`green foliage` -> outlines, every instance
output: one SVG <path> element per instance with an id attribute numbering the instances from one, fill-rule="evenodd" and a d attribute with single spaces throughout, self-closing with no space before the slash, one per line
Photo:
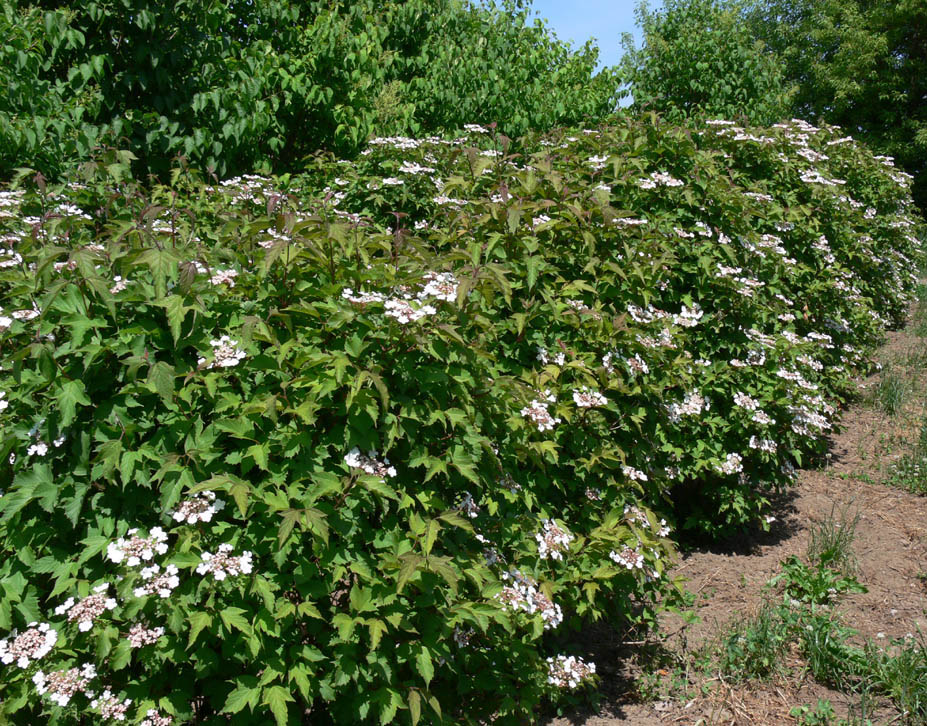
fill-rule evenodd
<path id="1" fill-rule="evenodd" d="M 826 130 L 797 125 L 748 131 L 760 141 L 740 139 L 721 126 L 679 129 L 652 118 L 519 141 L 524 153 L 506 154 L 507 139 L 475 129 L 461 140 L 377 139 L 355 163 L 318 155 L 304 176 L 240 177 L 211 185 L 181 165 L 167 184 L 142 187 L 128 175 L 132 154 L 108 152 L 64 184 L 25 172 L 0 198 L 4 239 L 13 240 L 0 257 L 0 392 L 0 553 L 2 649 L 19 648 L 32 622 L 49 623 L 55 646 L 29 663 L 0 665 L 0 712 L 21 723 L 97 721 L 110 704 L 76 695 L 65 709 L 39 693 L 37 674 L 95 665 L 92 689 L 130 700 L 131 718 L 155 707 L 184 724 L 296 723 L 305 716 L 342 723 L 518 723 L 595 678 L 581 661 L 556 660 L 571 628 L 596 618 L 645 626 L 654 621 L 660 597 L 679 602 L 677 585 L 667 579 L 671 525 L 714 535 L 757 522 L 769 491 L 788 485 L 795 462 L 821 449 L 832 415 L 887 326 L 901 322 L 915 286 L 908 272 L 922 253 L 906 187 L 866 151 Z M 124 551 L 135 527 L 151 542 L 136 564 Z M 828 157 L 809 178 L 808 154 L 826 149 Z M 132 637 L 134 625 L 165 630 Z"/>
<path id="2" fill-rule="evenodd" d="M 799 89 L 794 101 L 795 113 L 810 119 L 821 118 L 857 134 L 879 152 L 894 156 L 902 168 L 915 176 L 913 195 L 922 210 L 927 208 L 927 133 L 927 56 L 924 29 L 927 25 L 927 6 L 920 0 L 759 0 L 750 14 L 752 36 L 763 40 L 782 62 L 786 78 Z"/>
<path id="3" fill-rule="evenodd" d="M 718 668 L 729 678 L 739 681 L 768 678 L 779 673 L 782 667 L 781 659 L 792 635 L 789 623 L 781 617 L 778 608 L 765 604 L 755 616 L 738 621 L 724 637 L 718 651 Z"/>
<path id="4" fill-rule="evenodd" d="M 794 717 L 799 726 L 830 726 L 836 718 L 836 714 L 829 700 L 823 699 L 819 699 L 815 707 L 805 706 L 801 706 L 793 707 L 790 711 L 790 715 Z"/>
<path id="5" fill-rule="evenodd" d="M 495 122 L 509 136 L 605 115 L 613 109 L 616 84 L 612 71 L 595 72 L 596 51 L 590 44 L 575 52 L 555 38 L 542 22 L 529 23 L 528 10 L 511 1 L 499 6 L 444 0 L 333 2 L 321 0 L 131 2 L 127 0 L 76 2 L 5 0 L 0 4 L 0 31 L 6 40 L 0 51 L 0 84 L 11 90 L 0 101 L 0 177 L 8 177 L 15 168 L 28 165 L 51 177 L 87 158 L 94 147 L 107 144 L 133 150 L 136 172 L 166 176 L 174 157 L 182 154 L 201 170 L 212 169 L 222 175 L 272 168 L 281 171 L 300 167 L 301 159 L 321 148 L 348 155 L 356 153 L 373 133 L 415 133 L 457 129 L 471 121 Z"/>
<path id="6" fill-rule="evenodd" d="M 630 84 L 635 108 L 658 111 L 674 121 L 699 115 L 718 118 L 741 119 L 750 124 L 772 124 L 787 117 L 793 91 L 784 77 L 779 64 L 750 33 L 743 22 L 744 3 L 737 0 L 666 0 L 660 8 L 651 11 L 643 0 L 637 8 L 637 20 L 644 37 L 642 48 L 636 49 L 630 35 L 624 38 L 625 53 L 621 63 L 624 81 Z"/>
<path id="7" fill-rule="evenodd" d="M 840 508 L 835 502 L 832 506 L 831 513 L 821 521 L 811 523 L 809 530 L 809 540 L 807 548 L 807 558 L 810 562 L 827 563 L 838 571 L 852 576 L 858 573 L 858 562 L 853 547 L 860 515 L 857 509 L 851 516 L 852 501 Z"/>
<path id="8" fill-rule="evenodd" d="M 829 566 L 835 554 L 831 551 L 825 552 L 814 568 L 810 567 L 793 555 L 782 564 L 783 571 L 772 580 L 772 584 L 781 584 L 785 593 L 788 597 L 797 601 L 820 605 L 828 604 L 841 594 L 852 592 L 864 592 L 868 591 L 855 578 Z"/>

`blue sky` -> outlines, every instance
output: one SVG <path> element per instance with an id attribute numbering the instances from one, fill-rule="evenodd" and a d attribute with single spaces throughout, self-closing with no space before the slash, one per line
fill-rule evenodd
<path id="1" fill-rule="evenodd" d="M 570 41 L 579 46 L 591 37 L 595 37 L 600 51 L 600 65 L 616 65 L 621 55 L 620 41 L 622 33 L 629 32 L 634 35 L 636 43 L 640 45 L 640 36 L 634 22 L 634 10 L 639 0 L 534 0 L 531 7 L 538 16 L 545 18 L 560 39 Z M 661 4 L 658 0 L 649 2 L 652 8 Z"/>

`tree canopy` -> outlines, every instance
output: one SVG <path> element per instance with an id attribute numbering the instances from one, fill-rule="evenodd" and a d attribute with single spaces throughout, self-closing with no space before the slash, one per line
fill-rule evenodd
<path id="1" fill-rule="evenodd" d="M 914 197 L 922 209 L 927 208 L 927 98 L 927 4 L 921 0 L 758 0 L 749 14 L 751 34 L 764 41 L 782 62 L 786 77 L 798 88 L 793 111 L 802 117 L 827 120 L 860 137 L 882 153 L 893 155 L 905 170 L 915 175 Z"/>
<path id="2" fill-rule="evenodd" d="M 262 0 L 92 0 L 0 0 L 0 83 L 10 91 L 0 100 L 0 177 L 20 166 L 33 166 L 51 175 L 88 156 L 99 143 L 131 149 L 141 170 L 163 173 L 178 153 L 225 176 L 262 167 L 285 171 L 319 148 L 350 156 L 374 133 L 425 133 L 459 129 L 465 123 L 495 123 L 512 138 L 529 130 L 602 117 L 614 108 L 617 83 L 611 71 L 596 73 L 597 52 L 590 43 L 576 51 L 557 39 L 542 21 L 531 22 L 525 4 L 516 0 L 485 4 L 456 0 Z"/>
<path id="3" fill-rule="evenodd" d="M 621 66 L 634 98 L 634 108 L 657 110 L 675 121 L 703 114 L 728 118 L 741 118 L 750 123 L 767 124 L 779 121 L 788 111 L 792 92 L 776 59 L 767 53 L 762 42 L 753 37 L 742 21 L 743 3 L 729 0 L 666 0 L 662 8 L 651 10 L 644 1 L 638 6 L 636 15 L 644 37 L 643 46 L 637 50 L 628 34 L 624 39 L 625 54 Z"/>

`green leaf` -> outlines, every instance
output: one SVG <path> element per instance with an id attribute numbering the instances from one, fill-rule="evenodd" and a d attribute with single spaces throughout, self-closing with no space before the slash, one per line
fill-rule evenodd
<path id="1" fill-rule="evenodd" d="M 288 712 L 286 704 L 295 700 L 285 687 L 278 685 L 274 685 L 263 689 L 263 703 L 268 706 L 273 714 L 278 726 L 286 726 L 289 722 Z"/>
<path id="2" fill-rule="evenodd" d="M 147 382 L 150 390 L 159 394 L 166 405 L 172 404 L 174 392 L 175 372 L 174 367 L 163 361 L 159 361 L 150 366 Z"/>
<path id="3" fill-rule="evenodd" d="M 212 615 L 205 612 L 197 611 L 190 614 L 189 618 L 190 628 L 187 649 L 189 649 L 194 643 L 202 630 L 212 625 L 213 619 Z"/>
<path id="4" fill-rule="evenodd" d="M 241 608 L 233 607 L 228 607 L 220 611 L 220 618 L 230 632 L 233 628 L 247 635 L 251 633 L 251 625 L 242 615 L 247 612 Z"/>
<path id="5" fill-rule="evenodd" d="M 60 424 L 62 428 L 70 425 L 74 420 L 76 416 L 76 406 L 79 404 L 87 406 L 91 405 L 91 401 L 86 395 L 86 389 L 82 382 L 75 380 L 71 380 L 63 383 L 57 395 L 57 401 L 59 409 L 61 413 L 61 420 Z"/>
<path id="6" fill-rule="evenodd" d="M 409 693 L 408 703 L 412 724 L 412 726 L 417 726 L 418 723 L 421 717 L 421 695 L 417 689 L 411 689 Z"/>
<path id="7" fill-rule="evenodd" d="M 177 295 L 171 295 L 162 303 L 166 313 L 170 330 L 175 344 L 180 340 L 181 330 L 186 314 L 190 310 L 195 310 L 195 308 L 185 304 L 183 298 Z"/>
<path id="8" fill-rule="evenodd" d="M 419 651 L 415 658 L 416 667 L 418 672 L 428 685 L 434 677 L 434 669 L 431 657 L 430 651 L 423 647 Z"/>

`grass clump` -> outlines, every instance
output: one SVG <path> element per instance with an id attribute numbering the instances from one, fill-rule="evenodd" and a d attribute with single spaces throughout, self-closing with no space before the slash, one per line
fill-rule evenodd
<path id="1" fill-rule="evenodd" d="M 827 559 L 834 567 L 849 574 L 855 574 L 858 570 L 858 563 L 852 546 L 860 516 L 858 510 L 850 513 L 851 503 L 847 503 L 841 510 L 835 502 L 830 515 L 820 522 L 811 524 L 806 557 L 811 561 Z"/>
<path id="2" fill-rule="evenodd" d="M 927 495 L 927 420 L 922 422 L 918 438 L 911 452 L 907 454 L 894 466 L 890 480 L 893 485 L 919 495 Z"/>
<path id="3" fill-rule="evenodd" d="M 911 392 L 911 383 L 907 376 L 893 364 L 888 364 L 882 371 L 877 385 L 874 392 L 874 402 L 877 408 L 889 416 L 894 416 L 901 411 Z"/>

